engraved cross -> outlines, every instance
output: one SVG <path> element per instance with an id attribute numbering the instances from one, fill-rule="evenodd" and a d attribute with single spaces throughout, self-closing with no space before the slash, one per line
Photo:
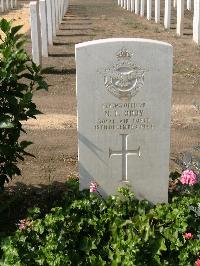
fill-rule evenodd
<path id="1" fill-rule="evenodd" d="M 128 178 L 127 174 L 128 170 L 127 159 L 128 155 L 136 155 L 140 157 L 140 146 L 135 150 L 129 150 L 128 147 L 128 134 L 120 134 L 122 137 L 122 151 L 115 151 L 109 148 L 109 158 L 111 158 L 111 156 L 119 155 L 122 156 L 122 181 L 124 182 L 128 182 Z"/>

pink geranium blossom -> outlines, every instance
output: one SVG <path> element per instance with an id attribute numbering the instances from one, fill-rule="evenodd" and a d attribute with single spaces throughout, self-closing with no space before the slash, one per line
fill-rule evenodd
<path id="1" fill-rule="evenodd" d="M 93 193 L 97 191 L 97 183 L 93 181 L 90 183 L 90 192 Z"/>
<path id="2" fill-rule="evenodd" d="M 198 182 L 197 175 L 191 170 L 187 170 L 183 171 L 183 172 L 181 176 L 180 181 L 183 185 L 187 184 L 186 185 L 192 186 Z"/>
<path id="3" fill-rule="evenodd" d="M 200 266 L 200 259 L 197 259 L 197 261 L 195 261 L 195 265 L 198 266 Z"/>
<path id="4" fill-rule="evenodd" d="M 24 219 L 19 221 L 21 222 L 18 224 L 19 231 L 20 229 L 21 231 L 26 229 L 27 227 L 31 227 L 32 225 L 32 221 Z"/>
<path id="5" fill-rule="evenodd" d="M 186 239 L 188 239 L 193 238 L 193 237 L 192 233 L 186 233 L 182 236 Z"/>

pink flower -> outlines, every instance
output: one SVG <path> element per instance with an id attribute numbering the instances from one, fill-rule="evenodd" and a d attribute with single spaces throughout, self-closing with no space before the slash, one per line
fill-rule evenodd
<path id="1" fill-rule="evenodd" d="M 197 261 L 195 263 L 196 266 L 200 266 L 200 259 L 197 259 Z"/>
<path id="2" fill-rule="evenodd" d="M 32 221 L 31 221 L 24 219 L 19 221 L 21 222 L 18 224 L 19 231 L 20 229 L 21 231 L 26 229 L 27 227 L 31 227 L 32 225 Z"/>
<path id="3" fill-rule="evenodd" d="M 93 181 L 90 183 L 90 192 L 93 193 L 97 191 L 97 183 Z"/>
<path id="4" fill-rule="evenodd" d="M 188 239 L 193 238 L 193 237 L 192 233 L 186 233 L 182 236 L 186 239 Z"/>
<path id="5" fill-rule="evenodd" d="M 21 223 L 19 224 L 18 225 L 18 226 L 20 230 L 24 230 L 26 228 L 25 224 Z"/>
<path id="6" fill-rule="evenodd" d="M 191 170 L 187 170 L 183 171 L 183 172 L 181 176 L 180 181 L 183 185 L 186 184 L 190 186 L 192 186 L 198 182 L 197 175 Z"/>
<path id="7" fill-rule="evenodd" d="M 18 226 L 20 230 L 24 230 L 26 227 L 25 222 L 26 224 L 26 220 L 24 219 L 19 221 L 20 223 L 18 225 Z"/>

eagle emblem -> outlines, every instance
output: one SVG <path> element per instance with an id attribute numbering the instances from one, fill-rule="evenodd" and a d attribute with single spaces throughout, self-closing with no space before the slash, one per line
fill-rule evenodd
<path id="1" fill-rule="evenodd" d="M 144 70 L 137 66 L 135 64 L 132 59 L 132 55 L 128 50 L 123 48 L 116 54 L 117 58 L 117 62 L 110 67 L 107 68 L 104 73 L 104 80 L 105 86 L 109 92 L 119 99 L 129 100 L 137 94 L 144 84 Z"/>

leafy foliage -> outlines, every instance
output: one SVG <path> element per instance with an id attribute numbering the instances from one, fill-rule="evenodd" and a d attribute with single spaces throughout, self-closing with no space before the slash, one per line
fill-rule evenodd
<path id="1" fill-rule="evenodd" d="M 31 155 L 24 150 L 32 143 L 28 141 L 23 141 L 19 142 L 19 138 L 22 131 L 25 132 L 22 126 L 21 121 L 31 118 L 35 118 L 35 115 L 40 113 L 37 109 L 35 104 L 32 102 L 33 92 L 34 90 L 47 89 L 47 85 L 40 73 L 40 67 L 35 65 L 24 50 L 24 44 L 23 35 L 18 33 L 22 26 L 18 26 L 12 27 L 12 23 L 4 19 L 0 19 L 0 30 L 3 34 L 0 37 L 0 188 L 3 189 L 5 182 L 8 182 L 15 175 L 20 175 L 20 170 L 16 165 L 18 160 L 24 160 L 24 155 Z"/>
<path id="2" fill-rule="evenodd" d="M 199 231 L 200 227 L 199 202 L 200 195 L 198 191 L 194 194 L 190 193 L 189 194 L 182 191 L 180 197 L 174 197 L 170 204 L 157 204 L 155 207 L 146 201 L 140 201 L 135 198 L 134 194 L 126 188 L 121 188 L 119 195 L 110 197 L 104 200 L 96 194 L 86 191 L 78 192 L 78 182 L 71 182 L 71 188 L 65 197 L 65 206 L 53 208 L 50 213 L 41 218 L 39 209 L 32 210 L 29 216 L 26 220 L 21 221 L 19 228 L 14 235 L 6 238 L 2 240 L 2 250 L 3 254 L 0 265 L 49 265 L 53 266 L 68 265 L 109 265 L 144 266 L 169 265 L 173 266 L 178 265 L 182 266 L 193 265 L 200 254 L 200 238 Z M 186 232 L 190 232 L 193 238 L 187 239 L 183 236 Z"/>

